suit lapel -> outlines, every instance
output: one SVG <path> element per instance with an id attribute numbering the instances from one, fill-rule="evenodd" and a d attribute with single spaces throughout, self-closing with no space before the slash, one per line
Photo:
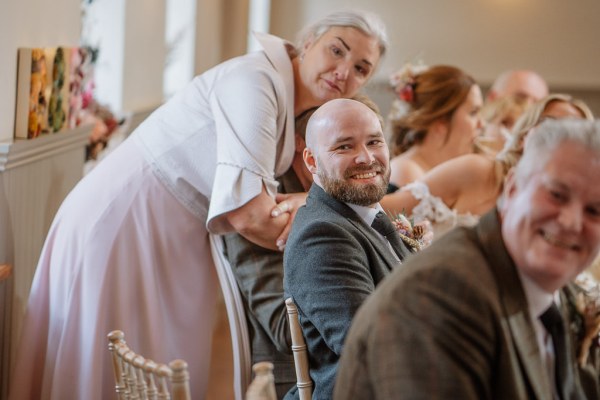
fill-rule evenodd
<path id="1" fill-rule="evenodd" d="M 480 223 L 476 228 L 480 240 L 490 262 L 490 267 L 498 283 L 501 306 L 503 310 L 502 326 L 506 333 L 513 341 L 517 358 L 513 363 L 514 370 L 522 370 L 524 376 L 538 399 L 552 399 L 551 385 L 542 360 L 534 327 L 529 315 L 529 307 L 516 268 L 505 247 L 501 236 L 499 220 L 495 209 L 482 217 Z"/>
<path id="2" fill-rule="evenodd" d="M 388 244 L 387 240 L 378 236 L 376 232 L 370 227 L 358 216 L 357 216 L 355 212 L 356 218 L 347 217 L 347 219 L 361 231 L 365 234 L 369 240 L 373 245 L 379 254 L 384 260 L 388 266 L 390 270 L 397 266 L 399 264 L 397 260 L 392 253 Z M 400 260 L 404 259 L 400 256 Z"/>
<path id="3" fill-rule="evenodd" d="M 335 199 L 326 193 L 320 186 L 313 184 L 309 192 L 309 196 L 329 207 L 346 219 L 360 230 L 369 240 L 386 263 L 390 270 L 397 266 L 398 262 L 395 258 L 390 249 L 387 240 L 381 237 L 369 226 L 363 220 L 355 211 L 345 204 Z M 405 255 L 409 253 L 407 249 L 401 247 L 400 251 L 403 256 L 399 258 L 402 260 Z"/>

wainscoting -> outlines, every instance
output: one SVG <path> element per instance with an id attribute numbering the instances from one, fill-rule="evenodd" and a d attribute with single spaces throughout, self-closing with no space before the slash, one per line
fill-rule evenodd
<path id="1" fill-rule="evenodd" d="M 0 366 L 1 388 L 0 398 L 6 398 L 8 387 L 8 378 L 10 367 L 14 364 L 16 347 L 21 331 L 21 327 L 32 280 L 43 243 L 48 230 L 56 212 L 65 197 L 82 176 L 85 157 L 85 147 L 92 127 L 85 126 L 68 132 L 40 137 L 32 140 L 22 140 L 0 143 L 0 263 L 13 264 L 13 276 L 3 283 L 0 295 L 3 321 L 0 325 L 4 328 L 0 335 L 0 348 L 2 357 Z"/>
<path id="2" fill-rule="evenodd" d="M 17 344 L 21 334 L 22 325 L 32 281 L 43 244 L 54 217 L 63 200 L 84 174 L 85 147 L 89 139 L 92 127 L 86 126 L 71 131 L 40 137 L 33 140 L 19 140 L 0 143 L 0 264 L 9 264 L 13 266 L 11 277 L 0 284 L 0 400 L 6 399 L 8 392 L 8 378 L 15 361 Z M 135 129 L 156 107 L 151 108 L 128 114 L 125 123 L 109 142 L 109 150 L 113 149 Z M 100 154 L 104 157 L 108 151 Z"/>

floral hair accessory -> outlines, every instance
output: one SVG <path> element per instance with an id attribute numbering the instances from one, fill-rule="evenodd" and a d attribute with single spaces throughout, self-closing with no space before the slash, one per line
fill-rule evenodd
<path id="1" fill-rule="evenodd" d="M 399 99 L 410 104 L 414 101 L 414 93 L 415 77 L 430 68 L 420 61 L 415 64 L 407 63 L 402 68 L 391 75 L 390 79 L 390 83 Z"/>
<path id="2" fill-rule="evenodd" d="M 430 222 L 426 220 L 415 224 L 406 217 L 404 213 L 399 213 L 396 215 L 391 215 L 390 218 L 402 240 L 412 248 L 417 251 L 421 250 L 429 245 L 433 238 L 433 233 Z"/>

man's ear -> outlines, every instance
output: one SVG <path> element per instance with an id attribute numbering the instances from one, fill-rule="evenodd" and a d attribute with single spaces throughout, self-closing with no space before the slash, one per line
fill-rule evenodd
<path id="1" fill-rule="evenodd" d="M 307 168 L 312 174 L 316 174 L 317 172 L 316 158 L 314 156 L 311 150 L 307 147 L 306 147 L 303 152 L 303 159 Z"/>
<path id="2" fill-rule="evenodd" d="M 306 148 L 306 144 L 304 139 L 298 134 L 295 134 L 295 152 L 298 153 L 303 153 L 304 149 Z"/>

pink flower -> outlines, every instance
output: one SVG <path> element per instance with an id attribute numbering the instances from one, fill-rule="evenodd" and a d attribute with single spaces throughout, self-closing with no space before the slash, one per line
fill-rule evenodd
<path id="1" fill-rule="evenodd" d="M 412 103 L 414 99 L 414 91 L 413 87 L 411 83 L 407 83 L 406 85 L 401 88 L 398 94 L 398 97 L 402 100 L 408 103 Z"/>

